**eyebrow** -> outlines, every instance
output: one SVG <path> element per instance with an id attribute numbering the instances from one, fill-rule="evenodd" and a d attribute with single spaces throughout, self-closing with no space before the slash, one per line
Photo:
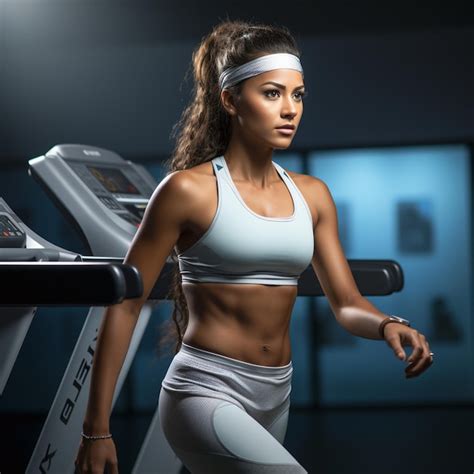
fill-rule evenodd
<path id="1" fill-rule="evenodd" d="M 280 88 L 285 90 L 286 88 L 286 86 L 273 81 L 268 81 L 260 85 L 262 86 L 266 84 L 272 84 Z M 294 91 L 295 90 L 300 89 L 306 87 L 303 85 L 302 85 L 295 87 Z"/>

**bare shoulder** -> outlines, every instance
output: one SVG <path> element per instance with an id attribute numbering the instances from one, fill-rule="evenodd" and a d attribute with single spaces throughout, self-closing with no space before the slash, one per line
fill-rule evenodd
<path id="1" fill-rule="evenodd" d="M 196 213 L 201 211 L 203 205 L 209 204 L 210 193 L 212 193 L 212 185 L 215 180 L 212 170 L 212 166 L 210 162 L 206 162 L 189 169 L 173 171 L 164 177 L 160 182 L 154 192 L 150 200 L 150 207 L 155 209 L 161 214 L 164 212 L 173 216 L 184 226 L 191 221 Z"/>
<path id="2" fill-rule="evenodd" d="M 328 186 L 326 184 L 323 180 L 317 177 L 300 173 L 298 173 L 286 170 L 288 174 L 292 179 L 304 197 L 312 213 L 314 225 L 316 225 L 323 209 L 331 198 Z"/>
<path id="3" fill-rule="evenodd" d="M 290 176 L 296 184 L 311 188 L 318 188 L 326 185 L 320 178 L 310 175 L 299 173 L 287 170 L 286 171 Z"/>
<path id="4" fill-rule="evenodd" d="M 188 198 L 197 205 L 202 204 L 209 204 L 209 199 L 211 195 L 215 194 L 215 188 L 216 178 L 213 172 L 212 163 L 209 161 L 194 166 L 194 167 L 184 170 L 179 171 L 177 179 L 179 182 L 183 192 L 187 193 Z"/>

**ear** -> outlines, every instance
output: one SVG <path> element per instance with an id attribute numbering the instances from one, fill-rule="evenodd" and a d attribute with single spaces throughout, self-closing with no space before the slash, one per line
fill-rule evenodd
<path id="1" fill-rule="evenodd" d="M 225 90 L 221 91 L 221 102 L 224 108 L 229 114 L 229 115 L 233 116 L 237 114 L 237 110 L 235 104 L 235 98 L 231 92 L 229 90 L 225 89 Z"/>

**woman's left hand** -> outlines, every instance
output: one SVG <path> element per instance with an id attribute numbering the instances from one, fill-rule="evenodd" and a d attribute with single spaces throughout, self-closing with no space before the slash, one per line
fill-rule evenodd
<path id="1" fill-rule="evenodd" d="M 384 339 L 393 350 L 398 358 L 402 360 L 406 360 L 406 355 L 403 346 L 412 346 L 413 350 L 407 361 L 411 363 L 405 368 L 406 378 L 411 378 L 419 375 L 432 365 L 434 359 L 430 354 L 431 351 L 428 343 L 424 335 L 414 329 L 398 323 L 388 323 L 384 329 Z"/>

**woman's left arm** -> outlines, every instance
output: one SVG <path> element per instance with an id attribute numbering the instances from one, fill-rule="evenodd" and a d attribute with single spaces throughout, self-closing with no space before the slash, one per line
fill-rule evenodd
<path id="1" fill-rule="evenodd" d="M 390 316 L 379 310 L 360 294 L 339 240 L 337 213 L 336 207 L 328 187 L 322 180 L 311 176 L 311 196 L 317 211 L 317 221 L 314 227 L 314 251 L 312 261 L 312 265 L 337 321 L 349 332 L 360 337 L 381 340 L 379 329 L 380 323 Z M 384 326 L 384 339 L 399 359 L 406 360 L 406 355 L 402 346 L 412 346 L 413 351 L 406 361 L 410 363 L 405 369 L 407 377 L 417 376 L 429 367 L 432 362 L 429 345 L 424 335 L 413 328 L 397 323 L 389 323 Z"/>

